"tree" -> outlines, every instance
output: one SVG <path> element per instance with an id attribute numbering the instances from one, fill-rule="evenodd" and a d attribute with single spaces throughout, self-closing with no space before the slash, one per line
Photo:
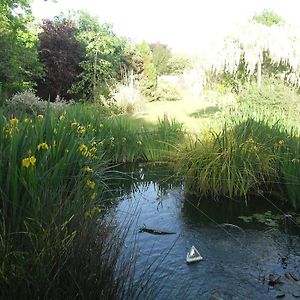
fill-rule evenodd
<path id="1" fill-rule="evenodd" d="M 169 70 L 168 69 L 168 63 L 172 55 L 171 56 L 171 51 L 166 44 L 156 43 L 152 44 L 148 44 L 152 52 L 152 61 L 156 69 L 157 73 L 157 75 L 160 75 L 167 74 Z"/>
<path id="2" fill-rule="evenodd" d="M 290 26 L 281 23 L 270 26 L 251 20 L 241 28 L 241 30 L 234 35 L 228 37 L 220 44 L 214 46 L 214 51 L 210 52 L 211 56 L 208 59 L 208 68 L 213 70 L 216 73 L 227 73 L 235 75 L 242 71 L 245 74 L 250 78 L 256 73 L 257 85 L 260 86 L 262 77 L 265 67 L 267 72 L 277 72 L 275 75 L 295 85 L 300 86 L 300 37 L 298 32 Z M 271 65 L 275 68 L 270 68 Z"/>
<path id="3" fill-rule="evenodd" d="M 167 73 L 169 74 L 178 75 L 183 74 L 185 70 L 187 70 L 191 69 L 192 65 L 190 59 L 184 55 L 180 54 L 182 55 L 176 54 L 178 55 L 174 55 L 168 60 L 167 69 Z"/>
<path id="4" fill-rule="evenodd" d="M 9 94 L 25 88 L 32 87 L 34 84 L 34 80 L 41 74 L 41 67 L 38 62 L 37 49 L 37 34 L 30 27 L 33 20 L 30 10 L 30 1 L 24 0 L 15 1 L 11 0 L 2 0 L 0 3 L 0 65 L 0 91 L 4 89 Z"/>
<path id="5" fill-rule="evenodd" d="M 259 14 L 256 15 L 251 19 L 257 23 L 259 23 L 267 26 L 278 25 L 284 25 L 285 23 L 284 19 L 273 11 L 267 10 L 265 9 Z"/>
<path id="6" fill-rule="evenodd" d="M 77 27 L 76 39 L 82 44 L 85 50 L 85 57 L 80 63 L 82 70 L 81 74 L 79 76 L 79 81 L 72 88 L 72 92 L 81 93 L 87 98 L 94 100 L 99 100 L 99 97 L 103 96 L 106 98 L 110 96 L 111 91 L 116 84 L 122 68 L 122 59 L 126 46 L 126 40 L 118 37 L 113 31 L 111 26 L 108 24 L 100 25 L 95 17 L 93 17 L 86 13 L 78 12 L 76 17 Z"/>
<path id="7" fill-rule="evenodd" d="M 52 21 L 50 20 L 44 20 L 42 26 L 43 31 L 39 35 L 40 44 L 39 47 L 39 56 L 40 60 L 44 66 L 45 75 L 43 79 L 39 81 L 37 90 L 40 97 L 53 100 L 59 95 L 65 99 L 70 99 L 69 89 L 76 82 L 77 78 L 82 71 L 80 64 L 84 55 L 84 50 L 80 42 L 76 39 L 75 35 L 77 30 L 74 23 L 69 20 L 61 18 L 57 18 Z"/>
<path id="8" fill-rule="evenodd" d="M 143 74 L 146 79 L 149 80 L 154 87 L 156 87 L 157 81 L 157 72 L 155 66 L 153 62 L 153 55 L 151 50 L 148 44 L 144 41 L 138 45 L 137 46 L 138 51 L 143 59 L 144 63 L 144 69 Z"/>

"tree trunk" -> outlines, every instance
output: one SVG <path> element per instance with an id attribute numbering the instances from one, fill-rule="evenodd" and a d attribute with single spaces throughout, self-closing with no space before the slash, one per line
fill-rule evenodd
<path id="1" fill-rule="evenodd" d="M 260 54 L 259 59 L 257 63 L 257 85 L 260 89 L 261 86 L 262 76 L 262 59 Z"/>

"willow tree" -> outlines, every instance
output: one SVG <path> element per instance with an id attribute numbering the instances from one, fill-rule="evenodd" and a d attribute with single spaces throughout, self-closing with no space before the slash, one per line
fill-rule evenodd
<path id="1" fill-rule="evenodd" d="M 252 77 L 256 76 L 258 86 L 262 85 L 261 84 L 263 68 L 270 64 L 273 66 L 272 70 L 280 79 L 285 80 L 294 85 L 300 86 L 300 37 L 298 32 L 290 25 L 280 23 L 269 26 L 258 22 L 253 19 L 240 28 L 230 36 L 226 37 L 221 43 L 214 45 L 213 50 L 207 59 L 208 63 L 207 65 L 208 69 L 213 70 L 216 74 L 227 73 L 235 75 L 242 69 L 247 77 Z"/>

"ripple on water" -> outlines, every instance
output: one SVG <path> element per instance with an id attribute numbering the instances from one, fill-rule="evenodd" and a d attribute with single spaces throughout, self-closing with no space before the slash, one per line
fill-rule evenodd
<path id="1" fill-rule="evenodd" d="M 193 206 L 186 204 L 186 199 L 181 187 L 172 189 L 164 193 L 152 181 L 139 188 L 136 183 L 135 191 L 125 197 L 120 197 L 118 206 L 115 210 L 117 220 L 121 224 L 125 216 L 132 212 L 136 213 L 136 221 L 132 223 L 126 242 L 128 252 L 135 244 L 137 246 L 136 279 L 139 280 L 144 272 L 146 272 L 146 280 L 150 278 L 150 284 L 144 289 L 142 298 L 153 299 L 274 299 L 277 290 L 270 290 L 267 281 L 268 276 L 275 273 L 284 276 L 284 271 L 289 270 L 300 276 L 300 244 L 299 237 L 290 235 L 280 231 L 268 231 L 264 229 L 243 226 L 243 231 L 232 228 L 223 228 L 215 225 L 223 223 L 229 223 L 239 219 L 240 211 L 229 212 L 225 209 L 219 210 L 217 203 L 213 202 L 201 206 L 202 213 Z M 204 258 L 202 262 L 192 265 L 187 265 L 185 261 L 187 252 L 192 245 L 196 246 Z M 177 235 L 153 235 L 146 233 L 138 233 L 138 227 L 144 225 L 164 230 L 177 232 Z M 287 269 L 283 269 L 280 260 L 284 255 L 289 255 L 289 264 Z M 257 207 L 258 212 L 261 207 Z"/>

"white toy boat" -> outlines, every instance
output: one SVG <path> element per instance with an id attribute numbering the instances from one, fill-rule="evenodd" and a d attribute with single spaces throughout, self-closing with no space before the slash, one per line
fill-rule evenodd
<path id="1" fill-rule="evenodd" d="M 187 253 L 187 257 L 186 259 L 187 263 L 191 263 L 201 261 L 203 260 L 203 258 L 200 254 L 199 251 L 194 247 L 196 246 L 192 246 L 190 251 Z"/>

